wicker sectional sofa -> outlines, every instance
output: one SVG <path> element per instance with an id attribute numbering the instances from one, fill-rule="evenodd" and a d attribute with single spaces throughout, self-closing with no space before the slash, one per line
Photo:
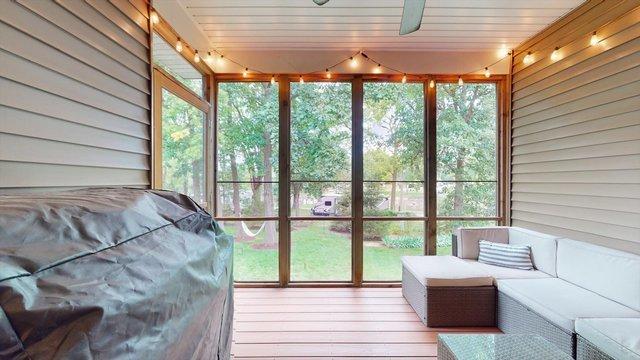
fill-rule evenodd
<path id="1" fill-rule="evenodd" d="M 454 254 L 479 274 L 485 274 L 492 277 L 497 296 L 496 325 L 505 333 L 533 334 L 542 336 L 573 357 L 588 354 L 576 350 L 579 344 L 584 349 L 597 349 L 610 358 L 618 359 L 620 353 L 630 355 L 629 359 L 640 359 L 640 332 L 634 332 L 631 325 L 640 320 L 640 256 L 587 243 L 553 236 L 515 227 L 460 228 L 454 236 Z M 535 270 L 517 270 L 497 267 L 477 262 L 478 252 L 478 243 L 481 239 L 490 241 L 530 246 Z M 582 334 L 580 329 L 587 329 L 586 324 L 611 319 L 635 319 L 622 321 L 619 326 L 595 326 L 600 330 Z M 603 334 L 601 338 L 608 339 L 609 347 L 603 347 L 603 342 L 594 334 L 599 332 Z M 610 334 L 616 327 L 624 336 Z M 606 357 L 581 357 L 585 359 L 609 359 Z M 423 307 L 429 308 L 429 299 L 425 298 Z M 432 274 L 413 274 L 418 277 L 428 277 Z M 428 323 L 429 311 L 423 311 L 427 318 L 422 320 Z M 432 257 L 426 256 L 421 261 L 430 262 Z M 412 259 L 415 269 L 411 273 L 415 273 L 417 259 Z M 407 298 L 412 305 L 416 304 L 415 295 L 413 300 Z M 619 349 L 619 353 L 612 354 L 612 349 Z M 403 264 L 407 265 L 409 259 L 403 259 Z M 468 299 L 469 304 L 475 306 L 472 299 Z M 417 293 L 408 289 L 406 293 Z M 439 313 L 440 318 L 447 316 Z M 587 353 L 593 355 L 593 350 Z"/>

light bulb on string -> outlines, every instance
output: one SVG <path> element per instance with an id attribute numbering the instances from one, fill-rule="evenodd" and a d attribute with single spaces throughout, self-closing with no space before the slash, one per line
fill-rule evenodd
<path id="1" fill-rule="evenodd" d="M 485 67 L 484 75 L 487 79 L 488 78 L 492 75 L 491 74 L 489 70 L 488 67 Z"/>
<path id="2" fill-rule="evenodd" d="M 183 46 L 180 38 L 178 37 L 177 41 L 175 45 L 175 50 L 180 53 L 183 49 Z"/>
<path id="3" fill-rule="evenodd" d="M 158 14 L 154 11 L 152 11 L 150 15 L 150 19 L 152 24 L 158 24 L 159 22 L 159 18 Z"/>
<path id="4" fill-rule="evenodd" d="M 381 64 L 377 64 L 377 65 L 373 70 L 374 73 L 379 74 L 382 72 Z"/>
<path id="5" fill-rule="evenodd" d="M 212 65 L 213 61 L 213 57 L 210 51 L 209 52 L 208 50 L 207 55 L 205 59 L 205 62 L 210 65 Z"/>
<path id="6" fill-rule="evenodd" d="M 554 51 L 551 53 L 550 58 L 553 61 L 557 61 L 560 57 L 559 51 L 559 47 L 555 47 Z"/>
<path id="7" fill-rule="evenodd" d="M 223 66 L 225 62 L 224 55 L 220 54 L 220 56 L 217 61 L 217 62 L 219 66 Z"/>
<path id="8" fill-rule="evenodd" d="M 276 82 L 275 76 L 272 75 L 271 79 L 271 83 L 273 86 Z"/>
<path id="9" fill-rule="evenodd" d="M 430 88 L 434 88 L 435 86 L 435 82 L 434 80 L 430 80 L 429 85 Z"/>
<path id="10" fill-rule="evenodd" d="M 351 58 L 350 56 L 350 66 L 353 68 L 357 67 L 358 63 L 358 61 L 356 57 L 352 56 Z"/>
<path id="11" fill-rule="evenodd" d="M 598 44 L 599 42 L 599 40 L 596 32 L 594 31 L 590 39 L 590 45 L 594 46 Z"/>
<path id="12" fill-rule="evenodd" d="M 299 79 L 299 83 L 302 84 L 304 84 L 304 80 L 302 75 L 300 75 Z"/>
<path id="13" fill-rule="evenodd" d="M 199 63 L 200 61 L 200 57 L 198 51 L 199 50 L 195 50 L 194 58 L 194 62 Z"/>
<path id="14" fill-rule="evenodd" d="M 247 68 L 245 68 L 242 74 L 244 78 L 248 77 L 248 75 L 249 69 Z"/>
<path id="15" fill-rule="evenodd" d="M 332 75 L 328 68 L 325 71 L 325 75 L 327 79 L 331 79 Z"/>
<path id="16" fill-rule="evenodd" d="M 402 83 L 406 83 L 407 79 L 407 78 L 406 74 L 403 74 L 401 81 Z"/>
<path id="17" fill-rule="evenodd" d="M 460 85 L 460 86 L 464 85 L 464 82 L 461 76 L 459 76 L 458 79 L 458 85 Z"/>
<path id="18" fill-rule="evenodd" d="M 527 54 L 523 59 L 523 63 L 526 65 L 531 64 L 533 61 L 533 56 L 530 50 Z"/>

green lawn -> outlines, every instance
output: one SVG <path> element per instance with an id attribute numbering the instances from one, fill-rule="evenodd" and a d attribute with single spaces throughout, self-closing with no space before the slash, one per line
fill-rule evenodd
<path id="1" fill-rule="evenodd" d="M 351 234 L 332 231 L 330 227 L 331 221 L 298 221 L 292 223 L 291 276 L 291 281 L 351 281 Z M 253 247 L 262 242 L 262 233 L 257 238 L 251 241 L 236 242 L 234 254 L 234 276 L 237 281 L 278 281 L 278 270 L 277 249 L 262 249 Z M 401 249 L 397 248 L 389 248 L 378 242 L 365 242 L 364 253 L 364 281 L 401 281 L 401 256 L 422 254 L 422 248 Z M 450 247 L 438 248 L 438 254 L 450 253 Z M 232 234 L 234 229 L 229 226 L 226 231 Z"/>

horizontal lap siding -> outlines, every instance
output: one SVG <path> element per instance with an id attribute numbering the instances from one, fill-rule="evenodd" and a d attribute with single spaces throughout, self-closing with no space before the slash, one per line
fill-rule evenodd
<path id="1" fill-rule="evenodd" d="M 102 1 L 59 1 L 17 0 L 4 3 L 0 15 L 0 119 L 0 193 L 53 190 L 93 186 L 121 186 L 148 187 L 150 183 L 150 93 L 149 50 L 146 3 L 142 0 Z"/>
<path id="2" fill-rule="evenodd" d="M 516 49 L 512 73 L 511 224 L 575 239 L 640 253 L 640 1 L 635 0 L 590 1 Z M 534 63 L 526 66 L 521 61 L 528 50 L 534 52 Z M 598 46 L 589 46 L 589 38 L 595 30 L 602 41 Z M 561 59 L 552 63 L 549 56 L 556 46 L 560 47 Z"/>

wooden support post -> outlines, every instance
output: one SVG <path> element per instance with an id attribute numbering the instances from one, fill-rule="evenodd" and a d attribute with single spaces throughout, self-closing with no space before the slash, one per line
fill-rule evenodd
<path id="1" fill-rule="evenodd" d="M 437 224 L 436 220 L 437 214 L 437 195 L 436 191 L 437 181 L 436 127 L 436 87 L 430 88 L 429 83 L 434 78 L 428 78 L 424 83 L 425 105 L 425 200 L 427 220 L 426 223 L 426 234 L 425 255 L 436 255 L 437 249 Z"/>
<path id="2" fill-rule="evenodd" d="M 354 286 L 361 287 L 363 280 L 363 180 L 364 176 L 363 167 L 363 100 L 364 92 L 362 76 L 356 76 L 352 81 L 352 187 L 352 279 Z"/>
<path id="3" fill-rule="evenodd" d="M 279 185 L 279 214 L 278 218 L 279 224 L 279 282 L 282 287 L 287 286 L 290 280 L 290 250 L 291 246 L 290 241 L 290 147 L 290 119 L 291 115 L 290 102 L 290 82 L 286 76 L 280 76 L 278 80 L 279 88 Z"/>

